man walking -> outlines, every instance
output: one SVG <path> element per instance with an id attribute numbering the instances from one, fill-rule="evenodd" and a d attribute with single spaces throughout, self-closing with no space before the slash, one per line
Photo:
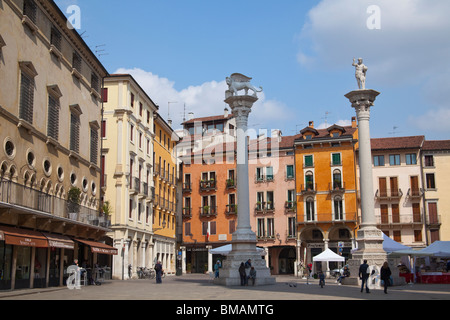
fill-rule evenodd
<path id="1" fill-rule="evenodd" d="M 367 259 L 362 262 L 364 263 L 360 265 L 359 272 L 359 276 L 362 282 L 361 285 L 361 292 L 363 292 L 364 285 L 365 283 L 366 289 L 366 293 L 370 293 L 368 286 L 368 282 L 369 274 L 368 270 L 369 266 L 367 263 Z"/>

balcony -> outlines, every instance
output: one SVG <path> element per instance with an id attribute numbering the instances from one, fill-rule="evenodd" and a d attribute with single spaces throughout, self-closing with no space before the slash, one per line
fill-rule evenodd
<path id="1" fill-rule="evenodd" d="M 129 189 L 129 193 L 133 195 L 140 193 L 140 180 L 139 178 L 130 176 L 130 182 Z"/>
<path id="2" fill-rule="evenodd" d="M 207 192 L 209 191 L 216 190 L 216 181 L 214 180 L 201 180 L 200 183 L 200 191 Z"/>
<path id="3" fill-rule="evenodd" d="M 255 178 L 255 183 L 274 182 L 274 175 L 256 175 Z"/>
<path id="4" fill-rule="evenodd" d="M 184 193 L 188 193 L 192 192 L 191 183 L 189 182 L 185 182 L 184 184 L 183 182 L 182 188 L 182 192 Z"/>
<path id="5" fill-rule="evenodd" d="M 317 193 L 317 184 L 313 183 L 306 183 L 301 185 L 301 193 L 302 195 L 315 194 Z"/>
<path id="6" fill-rule="evenodd" d="M 226 189 L 232 189 L 236 188 L 236 180 L 234 178 L 230 178 L 226 180 Z"/>
<path id="7" fill-rule="evenodd" d="M 202 206 L 204 207 L 200 207 L 200 216 L 203 217 L 217 216 L 217 206 Z"/>
<path id="8" fill-rule="evenodd" d="M 345 191 L 345 182 L 332 182 L 334 183 L 329 183 L 328 188 L 329 189 L 329 193 L 333 194 L 340 193 L 344 193 Z"/>
<path id="9" fill-rule="evenodd" d="M 267 202 L 257 202 L 255 206 L 255 214 L 269 214 L 274 212 L 274 203 L 269 201 Z"/>
<path id="10" fill-rule="evenodd" d="M 398 189 L 379 189 L 377 190 L 375 195 L 375 199 L 380 200 L 395 200 L 400 199 L 403 195 L 403 193 L 400 188 L 396 188 Z"/>
<path id="11" fill-rule="evenodd" d="M 358 218 L 357 213 L 351 212 L 353 213 L 317 213 L 305 214 L 298 217 L 297 225 L 317 225 L 322 223 L 333 224 L 355 224 L 358 222 Z"/>
<path id="12" fill-rule="evenodd" d="M 226 212 L 224 212 L 228 215 L 233 215 L 237 214 L 237 204 L 228 204 L 226 207 Z"/>
<path id="13" fill-rule="evenodd" d="M 0 185 L 0 208 L 8 208 L 18 214 L 28 215 L 33 214 L 42 218 L 58 220 L 62 222 L 70 221 L 98 227 L 107 228 L 110 226 L 110 219 L 100 213 L 99 210 L 83 206 L 79 204 L 60 198 L 48 194 L 11 181 L 2 181 Z"/>
<path id="14" fill-rule="evenodd" d="M 183 207 L 182 212 L 182 217 L 185 218 L 192 218 L 192 208 L 188 207 Z"/>
<path id="15" fill-rule="evenodd" d="M 375 215 L 375 217 L 377 225 L 382 226 L 390 226 L 409 225 L 416 224 L 421 225 L 423 222 L 422 215 L 420 214 L 402 214 L 404 215 L 396 214 L 382 214 L 380 215 Z"/>
<path id="16" fill-rule="evenodd" d="M 285 213 L 296 212 L 296 201 L 286 201 L 285 204 Z"/>
<path id="17" fill-rule="evenodd" d="M 407 198 L 416 199 L 420 199 L 423 195 L 424 193 L 422 188 L 409 188 L 407 194 Z"/>

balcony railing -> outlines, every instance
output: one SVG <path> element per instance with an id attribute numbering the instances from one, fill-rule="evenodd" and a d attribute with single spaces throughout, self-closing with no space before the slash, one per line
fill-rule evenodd
<path id="1" fill-rule="evenodd" d="M 94 226 L 109 227 L 110 223 L 109 219 L 105 216 L 100 214 L 99 210 L 87 207 L 81 205 L 46 193 L 11 181 L 2 181 L 0 185 L 0 207 L 7 205 L 11 205 L 24 208 L 24 212 L 28 209 L 36 210 L 45 214 L 49 214 L 57 218 L 64 218 Z"/>
<path id="2" fill-rule="evenodd" d="M 182 210 L 182 214 L 183 218 L 191 218 L 192 216 L 192 208 L 188 207 L 184 207 Z"/>
<path id="3" fill-rule="evenodd" d="M 380 215 L 375 215 L 376 220 L 377 224 L 382 225 L 393 225 L 398 224 L 396 225 L 407 224 L 422 224 L 422 215 L 420 214 L 401 214 L 403 215 L 397 214 L 382 214 Z"/>
<path id="4" fill-rule="evenodd" d="M 271 175 L 256 175 L 255 178 L 255 183 L 272 182 L 274 181 L 274 175 L 270 174 Z"/>
<path id="5" fill-rule="evenodd" d="M 204 207 L 200 207 L 200 216 L 203 217 L 216 216 L 217 214 L 217 206 L 202 206 Z"/>
<path id="6" fill-rule="evenodd" d="M 340 193 L 345 192 L 345 182 L 332 182 L 334 183 L 329 183 L 328 188 L 330 193 Z"/>
<path id="7" fill-rule="evenodd" d="M 358 219 L 357 213 L 311 213 L 309 214 L 307 213 L 298 217 L 298 221 L 297 223 L 301 225 L 306 224 L 332 223 L 357 223 Z"/>
<path id="8" fill-rule="evenodd" d="M 403 193 L 401 189 L 399 188 L 395 189 L 385 189 L 383 190 L 379 189 L 376 191 L 375 198 L 379 200 L 383 200 L 398 199 L 402 197 L 403 195 Z"/>
<path id="9" fill-rule="evenodd" d="M 313 194 L 317 193 L 317 184 L 315 183 L 306 183 L 301 185 L 301 193 L 304 194 Z"/>
<path id="10" fill-rule="evenodd" d="M 228 204 L 226 207 L 226 213 L 227 215 L 232 214 L 237 214 L 237 204 Z"/>
<path id="11" fill-rule="evenodd" d="M 231 189 L 236 188 L 236 179 L 234 178 L 230 178 L 226 180 L 226 187 L 227 189 Z"/>
<path id="12" fill-rule="evenodd" d="M 189 182 L 185 182 L 184 184 L 183 182 L 182 191 L 184 193 L 192 192 L 191 183 Z"/>
<path id="13" fill-rule="evenodd" d="M 286 201 L 285 204 L 285 212 L 296 212 L 296 201 Z"/>
<path id="14" fill-rule="evenodd" d="M 200 191 L 208 191 L 215 190 L 216 188 L 216 181 L 214 180 L 208 180 L 204 181 L 200 181 Z"/>
<path id="15" fill-rule="evenodd" d="M 412 198 L 418 198 L 422 197 L 423 193 L 424 193 L 422 188 L 410 188 L 407 193 L 407 197 Z"/>
<path id="16" fill-rule="evenodd" d="M 272 202 L 257 202 L 255 206 L 255 214 L 260 214 L 273 213 L 275 209 L 274 208 L 274 203 Z"/>

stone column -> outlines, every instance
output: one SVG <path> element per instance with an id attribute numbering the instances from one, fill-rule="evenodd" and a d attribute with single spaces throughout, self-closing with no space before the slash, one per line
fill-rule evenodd
<path id="1" fill-rule="evenodd" d="M 225 102 L 229 105 L 236 120 L 237 140 L 237 183 L 238 197 L 237 201 L 238 213 L 238 224 L 235 232 L 232 236 L 232 251 L 228 254 L 227 258 L 224 262 L 218 279 L 215 279 L 215 283 L 228 286 L 240 285 L 239 267 L 241 263 L 251 259 L 252 266 L 256 269 L 257 277 L 255 285 L 275 284 L 275 278 L 270 277 L 270 270 L 266 267 L 266 262 L 256 248 L 257 241 L 256 234 L 251 230 L 250 219 L 249 188 L 248 165 L 248 148 L 247 135 L 248 117 L 251 111 L 252 106 L 258 99 L 255 93 L 249 96 L 247 92 L 243 96 L 228 90 L 226 94 Z M 230 77 L 236 77 L 251 79 L 239 74 L 235 74 Z"/>
<path id="2" fill-rule="evenodd" d="M 376 269 L 378 270 L 387 259 L 387 255 L 383 248 L 383 236 L 381 231 L 376 226 L 374 206 L 373 176 L 372 171 L 372 156 L 371 151 L 370 128 L 369 122 L 370 118 L 370 109 L 374 104 L 375 99 L 380 93 L 374 90 L 368 89 L 361 89 L 350 92 L 346 95 L 356 112 L 358 123 L 359 164 L 360 172 L 361 216 L 361 221 L 360 228 L 357 232 L 357 237 L 358 249 L 352 256 L 354 257 L 349 262 L 351 277 L 358 279 L 359 266 L 363 260 L 367 260 L 371 270 Z"/>

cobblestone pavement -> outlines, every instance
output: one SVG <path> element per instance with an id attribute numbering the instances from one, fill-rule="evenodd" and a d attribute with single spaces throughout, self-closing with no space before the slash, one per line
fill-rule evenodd
<path id="1" fill-rule="evenodd" d="M 70 290 L 66 287 L 37 289 L 29 289 L 10 291 L 0 291 L 0 300 L 149 300 L 157 301 L 164 300 L 195 301 L 206 300 L 223 301 L 250 300 L 254 301 L 297 300 L 306 300 L 310 301 L 317 300 L 450 300 L 450 285 L 438 284 L 418 284 L 392 287 L 388 288 L 388 294 L 384 294 L 382 290 L 373 289 L 370 294 L 360 292 L 359 287 L 346 285 L 338 286 L 333 279 L 327 279 L 325 287 L 321 288 L 316 280 L 307 281 L 293 276 L 276 276 L 276 284 L 267 286 L 225 287 L 216 285 L 210 280 L 208 275 L 196 274 L 188 274 L 181 276 L 168 276 L 164 279 L 162 284 L 156 284 L 154 280 L 131 280 L 123 281 L 115 280 L 107 281 L 99 286 L 84 286 L 79 289 Z"/>

